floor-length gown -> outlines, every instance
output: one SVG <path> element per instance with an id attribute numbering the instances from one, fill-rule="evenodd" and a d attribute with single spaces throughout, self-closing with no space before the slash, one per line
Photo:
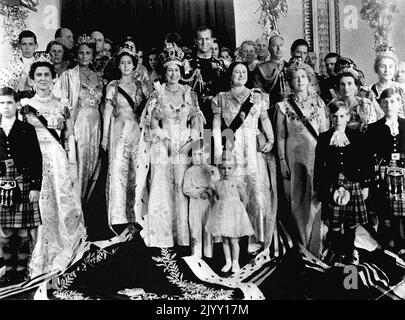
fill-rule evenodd
<path id="1" fill-rule="evenodd" d="M 100 81 L 97 85 L 93 86 L 81 83 L 80 88 L 76 116 L 74 120 L 74 132 L 76 143 L 77 166 L 78 170 L 77 174 L 79 191 L 83 200 L 86 195 L 87 189 L 91 180 L 97 165 L 101 135 L 101 117 L 99 109 L 99 105 L 102 97 L 102 85 Z"/>
<path id="2" fill-rule="evenodd" d="M 70 175 L 68 160 L 65 151 L 60 143 L 34 113 L 30 112 L 26 116 L 27 121 L 35 127 L 43 158 L 43 176 L 39 204 L 43 224 L 38 229 L 38 235 L 30 263 L 31 276 L 34 277 L 38 275 L 66 267 L 73 255 L 75 247 L 81 239 L 85 239 L 86 235 L 80 198 L 74 190 L 73 181 Z M 38 111 L 40 116 L 45 118 L 51 130 L 58 131 L 56 122 L 62 123 L 65 110 L 63 105 L 55 99 L 49 102 L 46 106 L 37 103 L 35 97 L 27 102 Z"/>
<path id="3" fill-rule="evenodd" d="M 66 70 L 57 81 L 53 89 L 53 94 L 59 98 L 69 100 L 69 107 L 73 123 L 74 137 L 73 143 L 69 143 L 69 160 L 76 190 L 83 202 L 85 202 L 89 185 L 97 166 L 101 136 L 101 115 L 99 110 L 99 106 L 103 95 L 103 82 L 101 78 L 98 78 L 96 83 L 89 84 L 82 81 L 80 74 L 80 67 L 76 66 L 75 68 Z"/>
<path id="4" fill-rule="evenodd" d="M 274 171 L 270 172 L 271 167 L 267 165 L 266 155 L 257 150 L 257 135 L 259 132 L 259 119 L 262 111 L 267 111 L 269 103 L 267 94 L 263 94 L 246 90 L 246 94 L 238 100 L 229 92 L 222 92 L 213 99 L 213 113 L 221 113 L 226 125 L 229 126 L 240 110 L 241 106 L 248 96 L 252 93 L 252 101 L 254 104 L 243 123 L 235 133 L 235 143 L 232 151 L 235 156 L 237 167 L 234 175 L 239 177 L 245 184 L 248 197 L 247 211 L 255 232 L 256 242 L 262 242 L 267 246 L 271 242 L 276 222 L 277 204 L 276 181 L 275 165 Z"/>
<path id="5" fill-rule="evenodd" d="M 138 122 L 138 118 L 128 101 L 118 90 L 119 81 L 112 81 L 107 88 L 107 97 L 111 102 L 114 110 L 106 110 L 106 113 L 110 111 L 111 117 L 105 117 L 104 121 L 112 120 L 104 124 L 104 128 L 108 130 L 109 134 L 109 142 L 108 147 L 109 159 L 109 163 L 107 183 L 107 199 L 108 207 L 109 225 L 123 224 L 128 223 L 135 222 L 135 214 L 134 209 L 135 199 L 136 159 L 140 134 Z M 134 103 L 135 109 L 141 108 L 141 103 L 144 98 L 141 86 L 138 84 L 133 92 L 127 92 Z"/>
<path id="6" fill-rule="evenodd" d="M 298 116 L 290 104 L 288 98 L 277 104 L 277 121 L 283 121 L 284 123 L 282 127 L 277 126 L 277 139 L 282 139 L 285 144 L 285 158 L 290 170 L 291 177 L 290 181 L 285 181 L 285 189 L 287 200 L 290 204 L 291 213 L 296 223 L 302 244 L 314 254 L 319 257 L 321 253 L 321 203 L 314 199 L 313 179 L 315 155 L 315 149 L 317 141 L 309 131 Z M 294 98 L 296 103 L 299 107 L 304 115 L 318 134 L 329 129 L 329 123 L 326 116 L 324 103 L 319 96 L 313 94 L 308 96 L 306 100 L 301 102 Z"/>
<path id="7" fill-rule="evenodd" d="M 197 131 L 202 132 L 202 114 L 198 106 L 197 97 L 189 86 L 181 86 L 183 101 L 180 105 L 174 106 L 169 102 L 164 83 L 159 90 L 153 93 L 146 106 L 141 124 L 142 129 L 139 150 L 137 177 L 135 210 L 137 221 L 144 228 L 141 233 L 147 246 L 156 247 L 171 247 L 176 244 L 183 246 L 190 246 L 190 234 L 188 218 L 188 200 L 182 189 L 184 173 L 190 164 L 187 154 L 174 153 L 182 145 L 191 138 L 191 128 L 187 123 L 197 121 L 198 127 Z M 161 128 L 152 131 L 148 126 L 152 117 L 156 117 L 161 123 Z M 172 151 L 170 156 L 165 143 L 169 137 Z M 150 178 L 147 177 L 150 168 Z"/>

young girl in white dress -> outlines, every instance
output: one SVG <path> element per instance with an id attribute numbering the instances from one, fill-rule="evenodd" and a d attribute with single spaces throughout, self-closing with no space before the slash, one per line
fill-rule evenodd
<path id="1" fill-rule="evenodd" d="M 208 219 L 205 227 L 206 231 L 215 236 L 221 236 L 223 239 L 223 247 L 226 265 L 220 270 L 223 272 L 236 272 L 240 270 L 239 261 L 239 237 L 254 235 L 254 231 L 245 208 L 248 198 L 242 182 L 233 176 L 235 169 L 235 162 L 232 154 L 225 152 L 222 158 L 222 163 L 220 166 L 221 179 L 209 185 L 209 191 L 216 195 L 217 200 Z"/>

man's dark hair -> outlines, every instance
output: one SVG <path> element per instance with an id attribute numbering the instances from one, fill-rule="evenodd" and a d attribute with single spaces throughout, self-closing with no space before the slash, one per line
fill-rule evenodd
<path id="1" fill-rule="evenodd" d="M 341 56 L 337 53 L 333 52 L 329 52 L 324 58 L 324 62 L 325 61 L 330 58 L 337 58 L 337 59 Z"/>
<path id="2" fill-rule="evenodd" d="M 37 44 L 37 39 L 36 35 L 31 31 L 29 30 L 25 30 L 20 33 L 18 38 L 18 42 L 21 43 L 22 39 L 25 38 L 34 38 L 35 44 Z"/>
<path id="3" fill-rule="evenodd" d="M 309 50 L 309 45 L 307 41 L 303 39 L 298 39 L 296 40 L 295 40 L 291 46 L 291 47 L 290 51 L 293 52 L 295 51 L 297 47 L 305 45 L 303 46 L 306 46 Z"/>

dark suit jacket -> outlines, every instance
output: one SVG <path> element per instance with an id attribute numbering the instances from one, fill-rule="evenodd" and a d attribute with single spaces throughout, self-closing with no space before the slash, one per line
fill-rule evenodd
<path id="1" fill-rule="evenodd" d="M 30 178 L 30 190 L 41 190 L 42 174 L 42 155 L 36 133 L 35 128 L 29 124 L 16 119 L 12 127 L 8 136 L 6 136 L 2 128 L 0 128 L 0 172 L 5 172 L 5 165 L 4 160 L 9 159 L 13 159 L 18 171 L 26 175 Z"/>
<path id="2" fill-rule="evenodd" d="M 368 187 L 374 174 L 374 168 L 372 158 L 365 153 L 363 138 L 359 131 L 346 128 L 345 132 L 350 144 L 344 147 L 336 147 L 329 144 L 334 131 L 333 129 L 320 134 L 316 148 L 316 153 L 314 173 L 314 186 L 315 190 L 323 192 L 328 192 L 331 184 L 338 183 L 339 173 L 342 173 L 349 180 L 353 182 L 360 182 L 362 187 Z"/>
<path id="3" fill-rule="evenodd" d="M 382 161 L 382 164 L 388 164 L 391 159 L 391 153 L 398 153 L 402 154 L 401 159 L 398 164 L 404 167 L 405 163 L 405 119 L 398 118 L 399 128 L 399 133 L 395 138 L 391 135 L 389 127 L 385 123 L 387 119 L 383 118 L 373 124 L 369 124 L 366 132 L 365 133 L 365 139 L 367 150 L 370 156 L 375 156 L 378 162 Z"/>

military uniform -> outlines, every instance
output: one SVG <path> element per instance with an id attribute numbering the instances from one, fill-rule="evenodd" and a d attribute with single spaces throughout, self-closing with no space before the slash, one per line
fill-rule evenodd
<path id="1" fill-rule="evenodd" d="M 206 120 L 205 128 L 212 129 L 213 116 L 211 106 L 211 100 L 215 95 L 224 90 L 223 84 L 221 81 L 225 68 L 223 64 L 219 59 L 213 58 L 203 58 L 195 57 L 189 61 L 190 65 L 190 70 L 186 70 L 183 81 L 187 84 L 197 93 L 198 97 L 199 106 Z"/>

